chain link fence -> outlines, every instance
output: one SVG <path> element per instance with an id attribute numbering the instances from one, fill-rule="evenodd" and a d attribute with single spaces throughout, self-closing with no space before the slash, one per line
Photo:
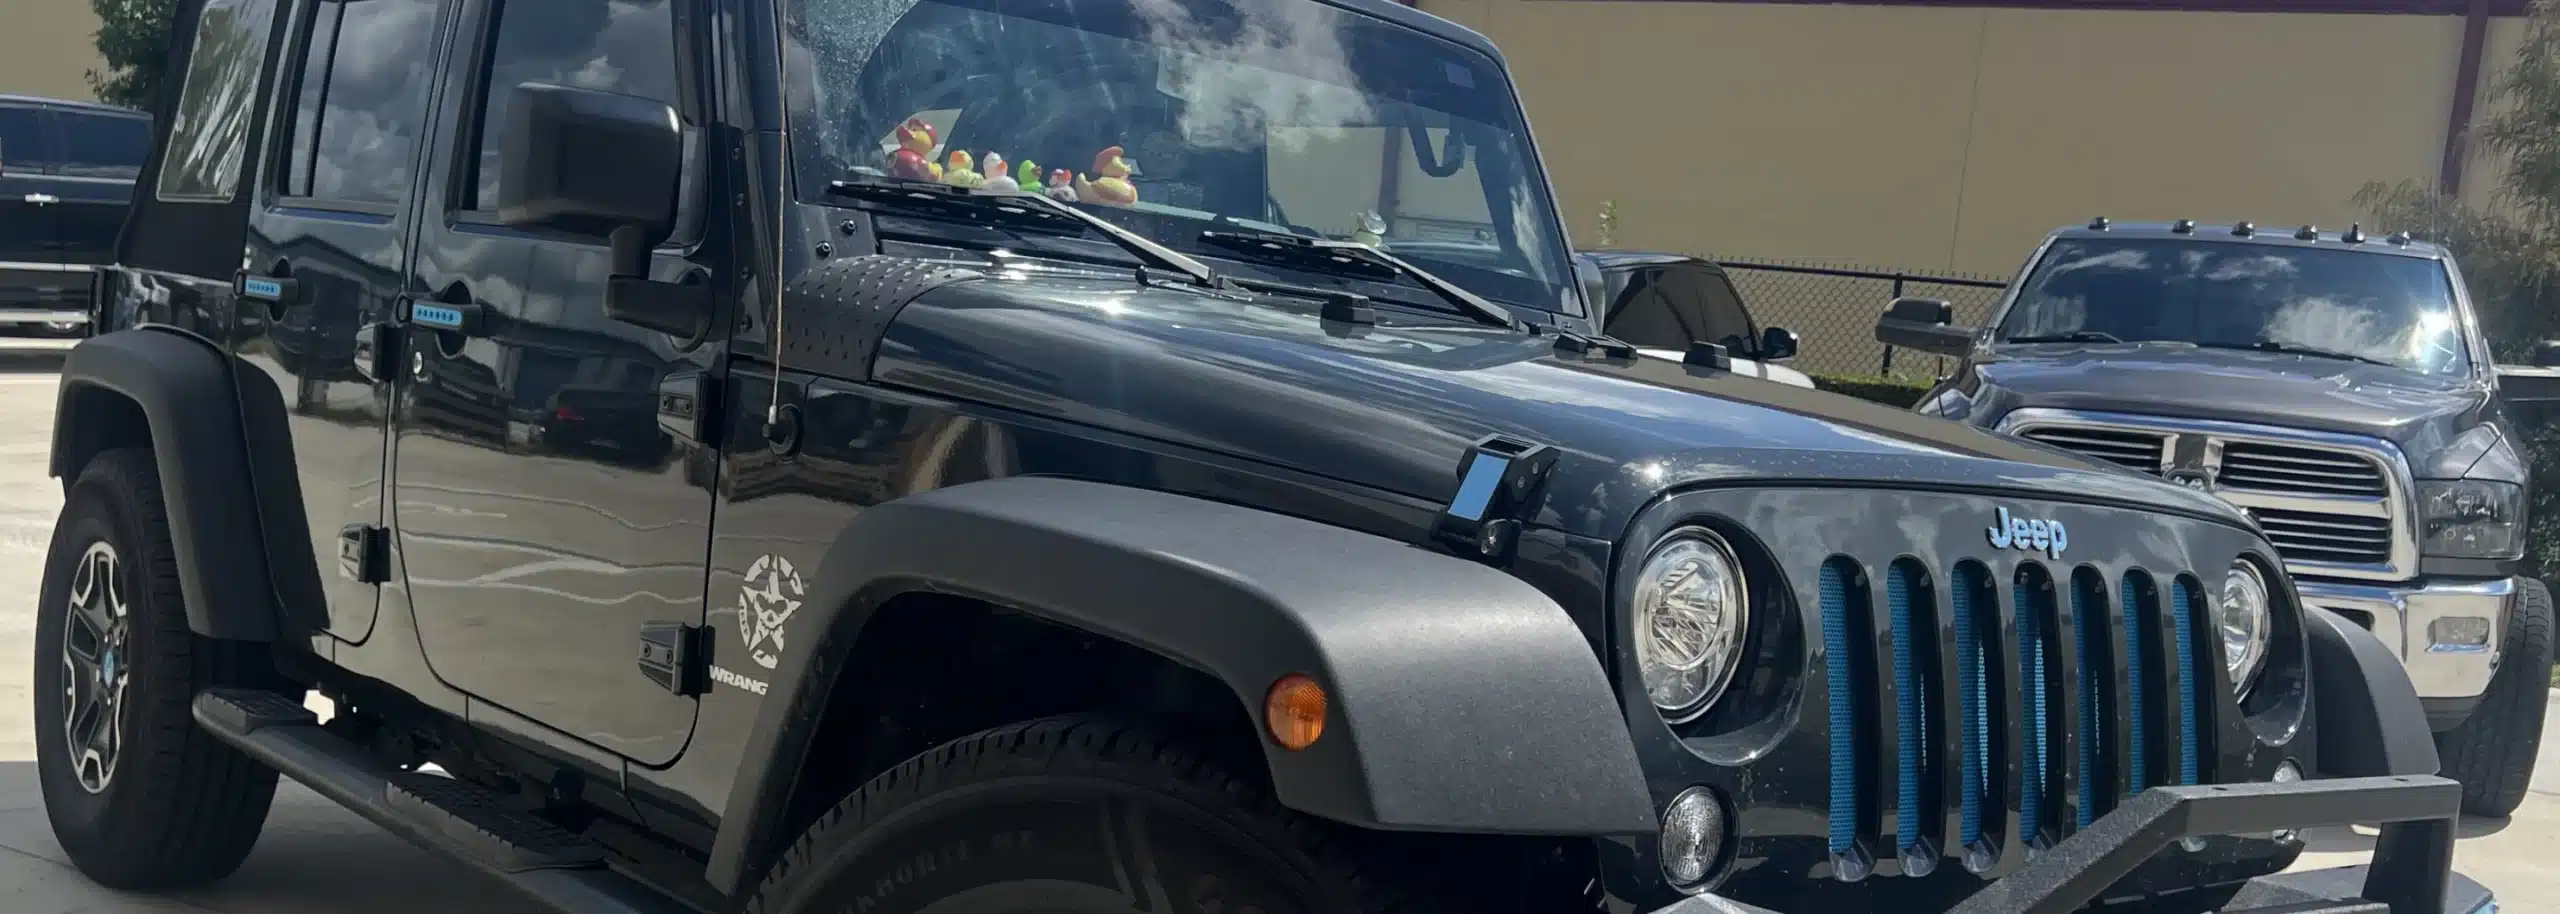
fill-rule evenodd
<path id="1" fill-rule="evenodd" d="M 1793 365 L 1799 370 L 1820 375 L 1877 375 L 1919 380 L 1934 379 L 1948 367 L 1940 357 L 1886 346 L 1875 339 L 1874 328 L 1886 305 L 1896 297 L 1908 296 L 1943 299 L 1953 304 L 1957 324 L 1975 327 L 1985 321 L 2006 284 L 2005 278 L 1976 274 L 1934 273 L 1857 268 L 1777 261 L 1718 260 L 1759 325 L 1785 327 L 1799 334 L 1802 348 Z"/>

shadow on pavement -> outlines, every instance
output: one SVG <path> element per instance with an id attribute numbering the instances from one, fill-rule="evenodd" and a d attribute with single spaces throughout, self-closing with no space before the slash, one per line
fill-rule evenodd
<path id="1" fill-rule="evenodd" d="M 2371 828 L 2358 827 L 2354 828 L 2327 828 L 2308 831 L 2303 835 L 2306 853 L 2367 853 L 2373 851 L 2376 834 Z M 2494 835 L 2506 829 L 2511 824 L 2511 819 L 2465 817 L 2458 821 L 2455 838 L 2460 841 Z"/>
<path id="2" fill-rule="evenodd" d="M 46 374 L 59 372 L 68 353 L 68 347 L 43 346 L 39 347 L 26 344 L 22 341 L 0 338 L 0 375 Z"/>

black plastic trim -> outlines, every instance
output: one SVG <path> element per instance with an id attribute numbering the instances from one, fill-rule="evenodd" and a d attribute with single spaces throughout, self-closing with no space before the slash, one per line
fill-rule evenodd
<path id="1" fill-rule="evenodd" d="M 2435 732 L 2449 731 L 2458 727 L 2469 719 L 2485 698 L 2485 694 L 2465 697 L 2423 697 L 2419 700 L 2427 716 L 2429 728 Z"/>
<path id="2" fill-rule="evenodd" d="M 113 443 L 107 397 L 129 401 L 146 419 L 161 480 L 190 628 L 206 637 L 271 642 L 277 634 L 276 593 L 269 575 L 242 421 L 226 358 L 207 344 L 175 332 L 139 329 L 106 333 L 73 347 L 62 368 L 49 474 L 68 481 L 97 453 Z"/>
<path id="3" fill-rule="evenodd" d="M 1338 821 L 1392 830 L 1551 835 L 1647 835 L 1657 826 L 1612 686 L 1571 618 L 1546 595 L 1498 570 L 1375 536 L 1302 519 L 1171 494 L 1063 479 L 1016 477 L 945 488 L 865 509 L 837 538 L 820 564 L 795 625 L 812 646 L 786 654 L 749 736 L 705 875 L 725 892 L 790 836 L 774 834 L 842 666 L 872 613 L 896 596 L 925 591 L 968 595 L 1149 650 L 1225 681 L 1258 722 L 1268 684 L 1286 673 L 1313 674 L 1334 697 L 1339 714 L 1318 744 L 1300 753 L 1264 747 L 1279 799 L 1292 808 Z"/>
<path id="4" fill-rule="evenodd" d="M 2523 563 L 2521 559 L 2488 559 L 2421 556 L 2419 573 L 2425 577 L 2441 577 L 2494 579 L 2511 577 L 2521 573 Z"/>
<path id="5" fill-rule="evenodd" d="M 2333 612 L 2313 606 L 2302 614 L 2310 652 L 2318 762 L 2314 775 L 2361 777 L 2431 775 L 2439 772 L 2440 764 L 2425 712 L 2401 662 L 2374 634 Z"/>

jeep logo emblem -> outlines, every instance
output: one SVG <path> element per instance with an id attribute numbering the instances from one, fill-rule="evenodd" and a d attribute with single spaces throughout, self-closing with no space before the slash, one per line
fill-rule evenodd
<path id="1" fill-rule="evenodd" d="M 1997 549 L 2040 552 L 2058 562 L 2069 545 L 2066 526 L 2059 521 L 2035 520 L 2012 515 L 2007 507 L 1996 508 L 1996 522 L 1986 530 L 1989 545 Z"/>

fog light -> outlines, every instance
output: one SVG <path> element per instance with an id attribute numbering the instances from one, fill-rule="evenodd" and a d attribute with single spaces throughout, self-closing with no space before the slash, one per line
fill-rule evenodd
<path id="1" fill-rule="evenodd" d="M 2287 758 L 2278 765 L 2271 782 L 2281 784 L 2303 781 L 2303 776 L 2296 762 Z M 2282 842 L 2289 842 L 2299 839 L 2298 831 L 2291 829 L 2278 829 L 2271 833 L 2271 839 Z"/>
<path id="2" fill-rule="evenodd" d="M 2429 652 L 2475 653 L 2487 651 L 2491 633 L 2491 620 L 2483 617 L 2444 617 L 2433 620 L 2428 627 Z"/>
<path id="3" fill-rule="evenodd" d="M 1723 807 L 1711 790 L 1694 786 L 1679 795 L 1664 809 L 1660 841 L 1660 855 L 1665 876 L 1675 885 L 1689 887 L 1705 882 L 1722 851 L 1728 825 Z"/>

